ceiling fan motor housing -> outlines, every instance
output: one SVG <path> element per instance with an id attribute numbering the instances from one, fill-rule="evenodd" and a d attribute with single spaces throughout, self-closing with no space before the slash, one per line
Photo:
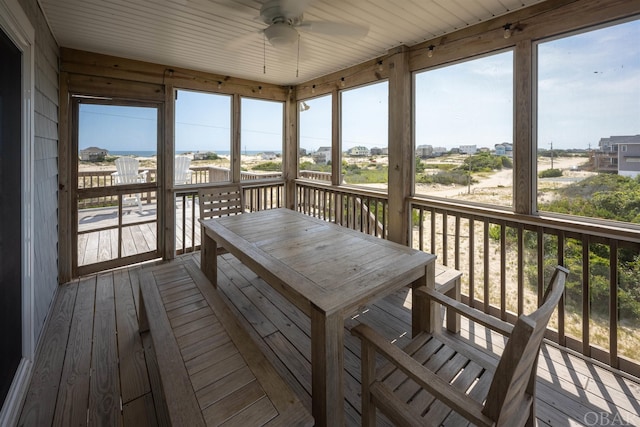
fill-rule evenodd
<path id="1" fill-rule="evenodd" d="M 278 22 L 267 27 L 264 31 L 265 35 L 272 46 L 277 48 L 286 47 L 291 45 L 296 42 L 298 36 L 298 32 L 289 24 L 285 22 Z"/>

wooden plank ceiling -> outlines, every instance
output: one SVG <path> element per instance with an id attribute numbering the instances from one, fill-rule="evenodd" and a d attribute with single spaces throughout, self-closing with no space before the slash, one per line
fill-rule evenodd
<path id="1" fill-rule="evenodd" d="M 296 84 L 384 55 L 388 49 L 404 44 L 410 46 L 543 1 L 539 0 L 169 0 L 39 0 L 59 46 L 106 54 L 283 85 Z M 300 8 L 304 11 L 303 22 L 324 21 L 353 24 L 369 27 L 365 37 L 338 36 L 333 30 L 330 36 L 297 28 L 300 35 L 300 58 L 296 44 L 289 48 L 277 49 L 264 40 L 263 31 L 268 26 L 260 18 L 260 10 L 266 1 L 287 7 Z"/>

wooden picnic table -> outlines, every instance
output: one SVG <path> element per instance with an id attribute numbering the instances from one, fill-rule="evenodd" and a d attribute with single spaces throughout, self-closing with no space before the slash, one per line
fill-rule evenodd
<path id="1" fill-rule="evenodd" d="M 344 426 L 343 352 L 344 319 L 366 305 L 407 285 L 435 287 L 435 256 L 402 245 L 353 230 L 288 209 L 274 209 L 201 221 L 205 231 L 203 247 L 208 255 L 203 258 L 202 269 L 213 284 L 217 284 L 217 262 L 215 254 L 218 246 L 224 247 L 311 318 L 312 412 L 317 426 Z M 412 321 L 414 331 L 432 327 L 436 310 L 415 296 L 413 302 L 414 312 Z"/>

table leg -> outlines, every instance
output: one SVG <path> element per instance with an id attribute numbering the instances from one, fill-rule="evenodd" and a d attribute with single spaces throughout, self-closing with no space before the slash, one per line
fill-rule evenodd
<path id="1" fill-rule="evenodd" d="M 201 268 L 205 275 L 213 285 L 215 287 L 217 287 L 217 242 L 207 234 L 204 225 L 201 230 Z"/>
<path id="2" fill-rule="evenodd" d="M 425 286 L 430 289 L 435 289 L 435 263 L 431 262 L 425 268 L 425 275 L 421 278 L 415 281 L 412 285 L 412 336 L 414 337 L 422 331 L 431 332 L 439 325 L 439 309 L 434 302 L 425 297 L 420 297 L 414 290 L 420 287 Z"/>
<path id="3" fill-rule="evenodd" d="M 340 314 L 327 315 L 317 307 L 313 306 L 311 312 L 311 345 L 312 377 L 312 411 L 315 421 L 315 426 L 344 426 L 344 389 L 343 380 L 344 358 L 343 354 L 344 320 Z"/>

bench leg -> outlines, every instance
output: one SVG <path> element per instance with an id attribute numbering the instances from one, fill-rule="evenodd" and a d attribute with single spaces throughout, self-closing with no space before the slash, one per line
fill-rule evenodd
<path id="1" fill-rule="evenodd" d="M 217 244 L 214 239 L 207 235 L 204 227 L 202 227 L 201 234 L 202 243 L 201 244 L 201 268 L 205 275 L 213 285 L 215 287 L 217 287 Z"/>
<path id="2" fill-rule="evenodd" d="M 447 309 L 446 318 L 446 326 L 447 330 L 451 332 L 456 334 L 460 332 L 460 314 L 453 310 Z M 454 287 L 445 293 L 445 295 L 459 302 L 461 299 L 461 293 L 460 289 L 461 285 L 461 281 L 459 277 L 455 281 Z"/>

